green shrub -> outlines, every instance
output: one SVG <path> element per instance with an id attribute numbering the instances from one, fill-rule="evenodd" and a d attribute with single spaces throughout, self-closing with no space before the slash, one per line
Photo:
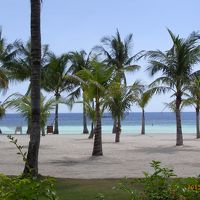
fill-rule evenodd
<path id="1" fill-rule="evenodd" d="M 200 182 L 199 178 L 191 178 L 193 177 L 185 178 L 176 178 L 176 173 L 175 175 L 173 171 L 174 170 L 163 167 L 160 166 L 161 162 L 157 161 L 152 161 L 150 164 L 154 171 L 152 174 L 148 173 L 149 172 L 144 172 L 145 178 L 143 179 L 138 179 L 133 181 L 126 179 L 123 180 L 118 184 L 117 189 L 123 190 L 124 191 L 130 194 L 130 200 L 195 200 L 200 199 Z M 140 189 L 137 188 L 137 189 L 133 187 L 133 183 L 134 185 L 136 184 L 140 185 Z"/>
<path id="2" fill-rule="evenodd" d="M 0 199 L 3 200 L 37 200 L 41 199 L 56 200 L 58 199 L 56 195 L 54 186 L 53 181 L 52 179 L 48 178 L 25 178 L 20 176 L 14 177 L 9 177 L 5 175 L 1 174 L 0 175 Z"/>

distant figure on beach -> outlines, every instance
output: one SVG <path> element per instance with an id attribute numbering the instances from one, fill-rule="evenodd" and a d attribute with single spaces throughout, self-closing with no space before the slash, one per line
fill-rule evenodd
<path id="1" fill-rule="evenodd" d="M 0 134 L 2 134 L 1 128 L 0 130 Z"/>

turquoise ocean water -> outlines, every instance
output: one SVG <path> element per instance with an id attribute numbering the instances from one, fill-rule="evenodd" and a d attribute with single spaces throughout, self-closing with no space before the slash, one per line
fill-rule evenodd
<path id="1" fill-rule="evenodd" d="M 176 129 L 175 122 L 175 114 L 170 112 L 149 112 L 145 114 L 146 118 L 146 133 L 166 133 L 171 134 L 175 133 Z M 59 116 L 59 128 L 60 134 L 82 134 L 82 113 L 60 113 Z M 4 118 L 0 120 L 0 126 L 2 133 L 9 134 L 14 133 L 16 126 L 22 126 L 23 133 L 25 133 L 27 128 L 27 124 L 20 114 L 7 114 Z M 141 130 L 141 113 L 127 113 L 125 118 L 122 122 L 122 133 L 127 134 L 139 134 Z M 195 112 L 182 112 L 182 123 L 183 133 L 188 133 L 195 134 Z M 109 113 L 105 113 L 104 117 L 102 119 L 102 126 L 103 134 L 111 133 L 113 121 Z M 52 124 L 54 120 L 54 115 L 52 114 L 48 121 L 48 125 Z M 90 121 L 88 118 L 88 129 L 90 132 Z"/>

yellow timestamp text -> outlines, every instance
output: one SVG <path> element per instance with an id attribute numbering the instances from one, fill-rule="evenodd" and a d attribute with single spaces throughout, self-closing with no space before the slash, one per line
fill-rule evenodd
<path id="1" fill-rule="evenodd" d="M 188 186 L 187 184 L 187 189 L 194 190 L 200 190 L 200 184 L 189 184 Z"/>

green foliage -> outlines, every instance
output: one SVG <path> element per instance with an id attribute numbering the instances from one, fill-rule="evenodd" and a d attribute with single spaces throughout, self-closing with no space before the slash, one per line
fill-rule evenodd
<path id="1" fill-rule="evenodd" d="M 0 199 L 3 200 L 37 200 L 41 199 L 56 200 L 59 198 L 56 195 L 54 185 L 54 181 L 53 180 L 49 178 L 39 179 L 29 178 L 31 177 L 25 178 L 21 176 L 14 177 L 14 178 L 6 176 L 2 174 L 0 174 Z"/>
<path id="2" fill-rule="evenodd" d="M 23 95 L 16 93 L 12 95 L 6 100 L 4 104 L 6 108 L 14 108 L 16 111 L 21 113 L 24 118 L 28 121 L 31 121 L 31 97 L 28 95 Z M 40 121 L 41 119 L 40 124 L 42 128 L 44 128 L 48 119 L 48 118 L 50 115 L 50 110 L 51 112 L 54 108 L 56 103 L 62 102 L 60 101 L 56 101 L 55 98 L 51 98 L 47 100 L 46 101 L 46 97 L 41 94 L 40 105 L 41 114 Z"/>
<path id="3" fill-rule="evenodd" d="M 103 194 L 99 193 L 96 197 L 95 200 L 104 200 L 105 198 Z"/>
<path id="4" fill-rule="evenodd" d="M 193 178 L 191 177 L 183 179 L 173 178 L 177 176 L 173 173 L 173 170 L 168 168 L 162 167 L 160 166 L 161 162 L 159 161 L 155 161 L 153 160 L 150 164 L 154 171 L 152 174 L 148 173 L 149 172 L 144 172 L 145 177 L 146 178 L 133 181 L 129 181 L 128 179 L 125 179 L 118 184 L 117 189 L 119 189 L 125 191 L 125 192 L 130 194 L 130 200 L 193 200 L 200 199 L 200 180 L 197 178 Z M 142 185 L 142 190 L 139 190 L 133 187 L 136 183 L 140 184 L 141 187 Z"/>
<path id="5" fill-rule="evenodd" d="M 114 36 L 107 37 L 103 37 L 101 40 L 101 44 L 100 46 L 96 46 L 95 49 L 99 52 L 105 55 L 105 61 L 108 66 L 110 66 L 114 67 L 113 71 L 115 72 L 118 78 L 118 82 L 122 82 L 122 80 L 126 86 L 126 81 L 125 72 L 133 72 L 140 69 L 140 66 L 131 63 L 134 61 L 137 61 L 142 55 L 142 51 L 137 54 L 133 56 L 129 56 L 131 55 L 132 43 L 133 36 L 134 35 L 130 34 L 123 40 L 118 30 Z"/>
<path id="6" fill-rule="evenodd" d="M 193 66 L 198 63 L 200 59 L 200 55 L 199 34 L 196 32 L 192 32 L 189 37 L 185 39 L 175 35 L 168 29 L 173 44 L 172 48 L 164 52 L 159 50 L 155 51 L 149 51 L 145 54 L 149 59 L 149 67 L 147 68 L 152 76 L 161 71 L 161 76 L 151 83 L 150 86 L 155 89 L 155 93 L 161 93 L 166 92 L 171 90 L 176 95 L 181 92 L 181 97 L 191 80 L 191 75 L 193 70 Z"/>

